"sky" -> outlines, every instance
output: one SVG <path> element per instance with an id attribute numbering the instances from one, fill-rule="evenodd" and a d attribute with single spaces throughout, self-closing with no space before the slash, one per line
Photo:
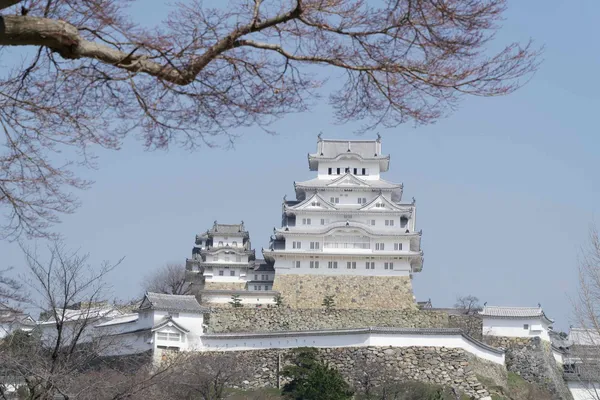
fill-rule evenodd
<path id="1" fill-rule="evenodd" d="M 536 46 L 544 46 L 543 65 L 527 86 L 508 96 L 496 98 L 466 98 L 451 116 L 431 125 L 415 127 L 409 124 L 392 129 L 379 129 L 360 137 L 354 135 L 357 124 L 335 125 L 331 108 L 322 102 L 310 112 L 286 116 L 272 127 L 278 134 L 271 136 L 256 128 L 244 129 L 233 150 L 203 149 L 193 152 L 173 148 L 167 152 L 144 152 L 141 143 L 129 139 L 120 152 L 98 151 L 98 170 L 80 170 L 81 175 L 95 181 L 91 189 L 79 193 L 82 205 L 75 214 L 65 216 L 56 230 L 64 236 L 67 246 L 90 253 L 92 262 L 124 260 L 108 277 L 114 296 L 125 299 L 140 296 L 142 278 L 169 261 L 183 263 L 191 254 L 195 235 L 211 227 L 215 219 L 222 223 L 245 222 L 258 255 L 267 244 L 273 228 L 280 223 L 282 197 L 294 198 L 293 182 L 309 179 L 315 174 L 308 170 L 307 153 L 316 151 L 317 134 L 322 133 L 324 138 L 366 139 L 381 134 L 384 154 L 391 154 L 390 170 L 382 176 L 385 180 L 404 183 L 404 200 L 416 199 L 425 260 L 423 271 L 414 276 L 414 291 L 418 300 L 431 299 L 435 307 L 452 306 L 457 296 L 470 294 L 491 305 L 535 306 L 540 302 L 548 315 L 557 320 L 555 327 L 566 330 L 573 321 L 570 297 L 576 294 L 578 252 L 585 243 L 589 225 L 600 221 L 600 186 L 598 118 L 600 111 L 600 52 L 598 47 L 600 2 L 593 0 L 570 2 L 551 0 L 510 1 L 497 42 L 535 40 Z M 24 271 L 24 258 L 16 243 L 0 242 L 0 266 L 13 266 L 17 272 Z M 138 17 L 148 22 L 160 19 L 164 1 L 146 0 L 135 8 Z"/>

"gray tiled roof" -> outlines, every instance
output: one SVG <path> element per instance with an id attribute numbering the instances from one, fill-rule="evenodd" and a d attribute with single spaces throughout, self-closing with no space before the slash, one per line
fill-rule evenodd
<path id="1" fill-rule="evenodd" d="M 200 313 L 207 312 L 207 309 L 201 306 L 193 295 L 175 295 L 147 292 L 145 297 L 150 304 L 145 301 L 141 304 L 140 309 L 144 309 L 148 308 L 157 310 L 168 311 L 195 312 Z"/>
<path id="2" fill-rule="evenodd" d="M 371 158 L 381 156 L 378 152 L 378 144 L 377 140 L 340 140 L 322 139 L 318 145 L 318 153 L 312 154 L 310 156 L 329 158 L 333 158 L 341 154 L 350 152 L 359 155 L 364 158 Z"/>
<path id="3" fill-rule="evenodd" d="M 317 170 L 319 161 L 324 160 L 331 160 L 340 159 L 346 156 L 355 157 L 364 160 L 378 160 L 380 164 L 382 172 L 387 171 L 389 167 L 389 155 L 381 155 L 381 143 L 379 139 L 375 140 L 339 140 L 321 139 L 319 135 L 316 153 L 308 154 L 309 168 L 312 170 Z"/>
<path id="4" fill-rule="evenodd" d="M 461 329 L 455 328 L 406 328 L 384 327 L 367 327 L 365 328 L 337 329 L 313 330 L 297 331 L 250 332 L 220 333 L 205 334 L 204 337 L 208 339 L 247 338 L 270 338 L 292 336 L 319 336 L 348 334 L 367 333 L 419 335 L 459 335 L 477 346 L 491 351 L 498 354 L 504 354 L 503 349 L 493 347 L 479 341 L 464 333 Z"/>
<path id="5" fill-rule="evenodd" d="M 295 187 L 316 187 L 318 188 L 331 186 L 336 187 L 331 184 L 338 180 L 340 180 L 346 176 L 351 174 L 348 173 L 333 180 L 322 179 L 316 178 L 309 180 L 295 183 Z M 393 189 L 402 188 L 402 184 L 398 184 L 386 181 L 382 179 L 374 180 L 367 180 L 363 179 L 353 176 L 357 180 L 366 185 L 365 187 L 373 188 L 378 189 Z"/>
<path id="6" fill-rule="evenodd" d="M 212 229 L 211 230 L 212 233 L 228 234 L 245 233 L 246 233 L 243 222 L 242 224 L 214 224 Z"/>
<path id="7" fill-rule="evenodd" d="M 541 307 L 515 307 L 493 306 L 484 306 L 483 310 L 480 313 L 480 315 L 488 317 L 507 318 L 527 318 L 542 317 L 548 319 L 551 323 L 553 320 L 549 319 L 544 313 Z"/>

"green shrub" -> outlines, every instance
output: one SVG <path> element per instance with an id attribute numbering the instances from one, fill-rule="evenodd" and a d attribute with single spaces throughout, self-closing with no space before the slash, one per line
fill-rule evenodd
<path id="1" fill-rule="evenodd" d="M 292 351 L 288 357 L 290 364 L 283 368 L 282 375 L 292 380 L 283 386 L 282 393 L 284 398 L 291 400 L 344 400 L 351 399 L 353 395 L 352 391 L 341 375 L 336 369 L 329 366 L 317 359 L 318 351 L 313 348 L 299 348 Z"/>

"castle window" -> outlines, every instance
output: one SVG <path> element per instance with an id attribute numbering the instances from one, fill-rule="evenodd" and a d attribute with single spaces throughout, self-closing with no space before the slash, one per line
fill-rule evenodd
<path id="1" fill-rule="evenodd" d="M 367 175 L 367 169 L 366 168 L 362 168 L 362 175 Z"/>
<path id="2" fill-rule="evenodd" d="M 321 219 L 321 225 L 325 225 L 325 219 Z"/>
<path id="3" fill-rule="evenodd" d="M 271 288 L 269 286 L 265 286 L 265 291 L 267 291 Z"/>
<path id="4" fill-rule="evenodd" d="M 318 269 L 319 267 L 319 261 L 310 261 L 310 268 L 313 268 Z"/>
<path id="5" fill-rule="evenodd" d="M 403 250 L 402 249 L 402 243 L 394 243 L 394 250 L 399 251 Z"/>
<path id="6" fill-rule="evenodd" d="M 338 265 L 337 261 L 329 261 L 328 264 L 328 268 L 331 269 L 337 269 Z"/>
<path id="7" fill-rule="evenodd" d="M 383 251 L 385 247 L 385 244 L 383 243 L 376 243 L 376 250 Z"/>
<path id="8" fill-rule="evenodd" d="M 222 247 L 223 245 L 223 241 L 219 241 L 218 244 L 218 246 Z"/>
<path id="9" fill-rule="evenodd" d="M 358 204 L 366 204 L 367 202 L 366 198 L 358 198 Z"/>
<path id="10" fill-rule="evenodd" d="M 311 219 L 309 218 L 303 218 L 302 222 L 304 226 L 305 225 L 311 225 Z"/>
<path id="11" fill-rule="evenodd" d="M 339 197 L 331 197 L 330 200 L 331 203 L 334 204 L 338 204 L 339 202 Z"/>
<path id="12" fill-rule="evenodd" d="M 295 266 L 296 268 L 300 268 L 301 266 L 301 261 L 295 261 L 294 264 L 295 262 Z"/>
<path id="13" fill-rule="evenodd" d="M 295 241 L 291 244 L 293 244 L 293 249 L 301 249 L 301 242 L 299 241 Z"/>
<path id="14" fill-rule="evenodd" d="M 350 168 L 348 167 L 345 168 L 345 173 L 349 173 L 350 172 Z"/>
<path id="15" fill-rule="evenodd" d="M 385 262 L 384 265 L 384 269 L 389 270 L 387 269 L 392 270 L 393 270 L 393 263 L 391 262 Z"/>
<path id="16" fill-rule="evenodd" d="M 394 221 L 393 219 L 391 220 L 385 220 L 385 225 L 388 226 L 394 226 Z"/>
<path id="17" fill-rule="evenodd" d="M 313 250 L 318 250 L 320 247 L 320 242 L 310 242 L 310 249 Z"/>
<path id="18" fill-rule="evenodd" d="M 254 276 L 254 280 L 258 280 L 258 276 L 256 273 Z"/>
<path id="19" fill-rule="evenodd" d="M 237 241 L 233 241 L 232 244 L 233 247 L 237 247 Z"/>
<path id="20" fill-rule="evenodd" d="M 340 175 L 341 173 L 341 169 L 339 168 L 337 168 L 337 175 Z"/>
<path id="21" fill-rule="evenodd" d="M 235 276 L 236 274 L 235 275 L 235 270 L 231 270 L 230 272 L 230 276 Z"/>
<path id="22" fill-rule="evenodd" d="M 347 262 L 347 269 L 356 269 L 356 262 Z"/>
<path id="23" fill-rule="evenodd" d="M 328 175 L 332 175 L 332 168 L 328 168 Z"/>
<path id="24" fill-rule="evenodd" d="M 165 332 L 157 332 L 157 338 L 158 340 L 167 341 L 177 341 L 177 342 L 181 341 L 181 334 L 179 333 Z"/>
<path id="25" fill-rule="evenodd" d="M 224 271 L 223 270 L 219 270 L 219 276 L 224 276 Z"/>
<path id="26" fill-rule="evenodd" d="M 258 290 L 258 286 L 256 285 L 254 285 L 254 290 Z"/>
<path id="27" fill-rule="evenodd" d="M 400 226 L 401 228 L 405 228 L 406 227 L 408 222 L 408 218 L 407 218 L 403 216 L 403 217 L 400 218 Z"/>
<path id="28" fill-rule="evenodd" d="M 344 214 L 343 217 L 345 219 L 352 219 L 352 214 Z"/>
<path id="29" fill-rule="evenodd" d="M 358 169 L 356 168 L 355 167 L 353 171 L 354 175 L 358 175 L 357 174 Z"/>
<path id="30" fill-rule="evenodd" d="M 370 225 L 374 226 L 376 224 L 376 220 L 370 220 L 369 223 Z"/>
<path id="31" fill-rule="evenodd" d="M 523 327 L 523 329 L 528 330 L 529 328 L 529 324 L 524 324 Z"/>
<path id="32" fill-rule="evenodd" d="M 366 269 L 375 269 L 375 263 L 373 262 L 366 262 L 365 267 L 366 265 Z"/>

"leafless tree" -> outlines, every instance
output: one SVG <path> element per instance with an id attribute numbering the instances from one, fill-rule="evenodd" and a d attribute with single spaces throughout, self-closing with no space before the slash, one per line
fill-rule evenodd
<path id="1" fill-rule="evenodd" d="M 12 268 L 7 268 L 0 271 L 0 304 L 9 305 L 9 303 L 20 303 L 25 301 L 27 296 L 24 292 L 23 286 L 18 280 L 14 278 L 9 275 Z"/>
<path id="2" fill-rule="evenodd" d="M 186 281 L 185 267 L 180 264 L 170 263 L 154 271 L 150 275 L 146 276 L 142 284 L 144 291 L 159 293 L 182 295 L 190 294 L 192 288 L 189 282 Z"/>
<path id="3" fill-rule="evenodd" d="M 431 122 L 453 111 L 463 95 L 494 96 L 509 94 L 521 86 L 538 67 L 539 53 L 530 43 L 506 45 L 496 53 L 489 53 L 489 45 L 505 10 L 507 0 L 384 0 L 375 4 L 365 0 L 235 0 L 215 9 L 204 7 L 200 0 L 178 2 L 157 29 L 140 28 L 126 7 L 133 0 L 0 0 L 0 51 L 9 54 L 11 46 L 28 47 L 27 58 L 0 78 L 0 124 L 5 152 L 0 155 L 0 203 L 8 214 L 0 232 L 6 237 L 15 238 L 22 234 L 46 236 L 61 214 L 74 211 L 78 201 L 65 188 L 86 188 L 90 183 L 73 174 L 72 163 L 93 164 L 90 152 L 95 145 L 117 150 L 126 136 L 137 132 L 147 149 L 225 145 L 235 139 L 233 128 L 256 126 L 268 131 L 269 123 L 289 113 L 309 110 L 328 76 L 342 76 L 343 80 L 329 97 L 338 122 L 365 121 L 362 131 L 380 125 L 391 127 L 409 121 L 419 124 Z M 82 156 L 61 164 L 55 161 L 54 153 L 72 147 Z"/>
<path id="4" fill-rule="evenodd" d="M 471 314 L 482 309 L 482 308 L 477 297 L 470 295 L 465 296 L 461 296 L 457 297 L 454 307 L 461 310 L 466 314 Z"/>
<path id="5" fill-rule="evenodd" d="M 579 285 L 578 296 L 573 302 L 574 310 L 574 316 L 577 326 L 571 329 L 572 334 L 571 338 L 574 342 L 569 351 L 569 365 L 572 378 L 580 379 L 588 390 L 590 398 L 600 400 L 600 236 L 596 227 L 591 227 L 587 245 L 583 248 L 578 264 Z"/>
<path id="6" fill-rule="evenodd" d="M 166 375 L 172 368 L 168 363 L 152 369 L 147 365 L 138 363 L 129 367 L 121 365 L 119 369 L 107 362 L 102 351 L 117 344 L 112 336 L 99 337 L 90 332 L 100 316 L 97 305 L 106 293 L 105 276 L 119 264 L 105 263 L 98 269 L 88 266 L 88 256 L 66 250 L 63 244 L 55 242 L 50 245 L 47 259 L 42 258 L 35 250 L 24 248 L 29 273 L 24 279 L 40 301 L 36 304 L 45 311 L 47 319 L 47 329 L 40 328 L 28 334 L 18 331 L 0 343 L 0 374 L 3 380 L 0 384 L 0 399 L 9 397 L 7 386 L 15 382 L 21 385 L 28 399 L 50 399 L 60 396 L 65 398 L 116 399 L 127 397 L 131 398 L 152 386 Z M 67 313 L 77 304 L 77 319 Z M 126 358 L 122 363 L 129 362 Z"/>
<path id="7" fill-rule="evenodd" d="M 167 385 L 163 386 L 163 390 L 173 398 L 198 398 L 204 400 L 219 400 L 224 398 L 228 388 L 234 385 L 239 385 L 242 376 L 243 368 L 248 368 L 237 360 L 234 354 L 228 353 L 193 353 L 185 356 L 185 362 L 179 362 L 180 368 L 178 368 L 172 379 Z"/>

